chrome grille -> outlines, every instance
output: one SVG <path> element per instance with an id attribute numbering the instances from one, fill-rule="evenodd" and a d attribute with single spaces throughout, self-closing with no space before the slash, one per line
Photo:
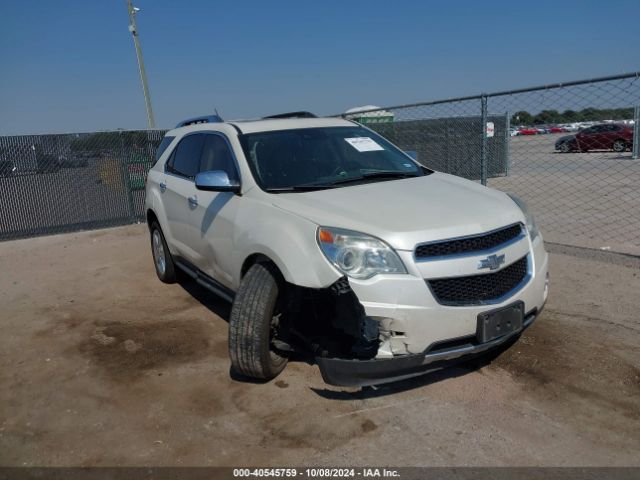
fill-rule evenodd
<path id="1" fill-rule="evenodd" d="M 487 303 L 500 298 L 515 289 L 525 280 L 528 270 L 528 264 L 527 255 L 519 260 L 497 272 L 477 275 L 430 280 L 426 281 L 439 304 L 455 306 L 473 305 Z"/>
<path id="2" fill-rule="evenodd" d="M 480 251 L 495 248 L 516 238 L 522 234 L 523 229 L 521 224 L 515 224 L 492 232 L 458 239 L 447 240 L 424 244 L 416 247 L 415 254 L 415 258 L 425 258 L 451 255 L 469 252 Z"/>

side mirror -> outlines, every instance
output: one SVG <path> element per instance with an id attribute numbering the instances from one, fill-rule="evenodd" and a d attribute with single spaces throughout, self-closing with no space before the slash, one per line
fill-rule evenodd
<path id="1" fill-rule="evenodd" d="M 195 185 L 198 190 L 222 192 L 232 192 L 236 193 L 240 192 L 240 183 L 234 180 L 230 180 L 226 172 L 218 170 L 214 171 L 207 171 L 198 173 L 195 178 Z"/>

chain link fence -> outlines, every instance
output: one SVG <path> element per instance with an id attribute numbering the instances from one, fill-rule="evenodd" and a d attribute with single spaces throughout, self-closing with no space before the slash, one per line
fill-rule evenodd
<path id="1" fill-rule="evenodd" d="M 640 255 L 640 160 L 638 156 L 638 131 L 640 127 L 640 72 L 632 74 L 438 101 L 347 113 L 341 116 L 355 120 L 388 137 L 424 165 L 436 170 L 461 176 L 516 195 L 525 200 L 535 215 L 546 241 L 583 247 Z"/>
<path id="2" fill-rule="evenodd" d="M 0 137 L 0 240 L 12 239 L 133 223 L 144 219 L 144 189 L 147 172 L 165 131 L 148 131 L 122 131 L 75 134 L 10 136 Z"/>
<path id="3" fill-rule="evenodd" d="M 519 196 L 529 203 L 548 242 L 640 255 L 640 160 L 638 156 L 638 139 L 640 123 L 640 72 L 632 74 L 438 101 L 358 111 L 341 115 L 360 122 L 384 135 L 425 165 L 437 170 L 458 175 Z M 165 130 L 141 130 L 55 135 L 0 136 L 0 240 L 133 223 L 144 219 L 144 181 Z"/>

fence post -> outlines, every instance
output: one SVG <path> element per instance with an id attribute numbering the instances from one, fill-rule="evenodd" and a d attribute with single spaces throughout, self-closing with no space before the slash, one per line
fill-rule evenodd
<path id="1" fill-rule="evenodd" d="M 486 94 L 481 94 L 481 121 L 482 135 L 481 158 L 481 181 L 482 185 L 487 185 L 487 117 L 487 98 Z"/>
<path id="2" fill-rule="evenodd" d="M 505 141 L 506 145 L 505 152 L 506 156 L 505 167 L 505 176 L 509 176 L 510 170 L 510 143 L 511 139 L 510 128 L 510 115 L 508 111 L 505 114 Z"/>
<path id="3" fill-rule="evenodd" d="M 640 149 L 639 142 L 640 144 L 640 106 L 635 106 L 634 111 L 634 124 L 633 147 L 633 151 L 632 158 L 637 161 Z"/>

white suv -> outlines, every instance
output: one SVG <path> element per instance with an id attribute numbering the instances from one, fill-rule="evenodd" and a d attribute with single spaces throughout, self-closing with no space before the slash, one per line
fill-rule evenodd
<path id="1" fill-rule="evenodd" d="M 548 256 L 531 214 L 519 199 L 461 178 L 428 170 L 378 134 L 354 122 L 333 118 L 316 118 L 305 111 L 258 120 L 224 122 L 217 117 L 202 117 L 184 122 L 166 134 L 146 183 L 146 210 L 156 271 L 161 281 L 172 284 L 182 272 L 233 304 L 229 321 L 229 351 L 233 370 L 245 376 L 268 379 L 279 374 L 294 351 L 313 355 L 327 384 L 365 386 L 414 376 L 515 340 L 542 310 L 548 294 Z"/>

